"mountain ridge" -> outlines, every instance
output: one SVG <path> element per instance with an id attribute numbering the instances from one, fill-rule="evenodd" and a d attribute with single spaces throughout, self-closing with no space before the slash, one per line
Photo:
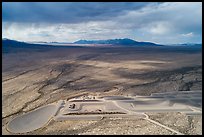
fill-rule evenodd
<path id="1" fill-rule="evenodd" d="M 160 44 L 156 44 L 151 42 L 139 42 L 128 38 L 124 38 L 122 39 L 116 39 L 100 40 L 79 40 L 74 42 L 74 44 L 104 44 L 119 45 L 126 45 L 137 46 L 141 46 L 145 45 L 146 46 L 161 46 Z"/>
<path id="2" fill-rule="evenodd" d="M 120 39 L 116 39 L 98 40 L 80 40 L 73 42 L 42 42 L 44 41 L 38 42 L 27 42 L 15 40 L 10 39 L 6 38 L 2 38 L 2 44 L 3 46 L 7 45 L 14 46 L 18 46 L 20 47 L 25 45 L 27 46 L 31 45 L 42 46 L 54 46 L 54 44 L 73 44 L 74 47 L 74 44 L 91 44 L 95 45 L 99 44 L 104 45 L 102 44 L 111 45 L 134 46 L 165 46 L 165 44 L 158 44 L 151 42 L 142 42 L 137 41 L 127 38 Z M 202 43 L 180 43 L 178 44 L 166 44 L 166 46 L 202 46 Z"/>

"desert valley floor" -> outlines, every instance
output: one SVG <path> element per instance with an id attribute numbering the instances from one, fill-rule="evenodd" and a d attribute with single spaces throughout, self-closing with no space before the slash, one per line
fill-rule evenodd
<path id="1" fill-rule="evenodd" d="M 201 49 L 186 47 L 171 47 L 167 46 L 161 47 L 156 47 L 60 47 L 44 49 L 31 49 L 11 51 L 2 55 L 2 129 L 3 134 L 13 134 L 6 129 L 8 122 L 14 118 L 48 104 L 56 102 L 60 100 L 68 100 L 75 97 L 87 95 L 102 96 L 148 96 L 154 93 L 162 93 L 176 91 L 202 91 L 202 54 Z M 143 119 L 121 118 L 105 118 L 101 120 L 70 120 L 50 122 L 47 126 L 37 130 L 23 134 L 175 134 L 168 130 Z M 202 115 L 196 115 L 188 116 L 180 112 L 147 112 L 150 118 L 166 126 L 171 127 L 175 130 L 184 134 L 202 134 Z"/>

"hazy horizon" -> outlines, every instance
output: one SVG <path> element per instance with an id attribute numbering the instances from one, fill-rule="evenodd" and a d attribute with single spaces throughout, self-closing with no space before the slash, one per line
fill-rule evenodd
<path id="1" fill-rule="evenodd" d="M 75 41 L 69 42 L 71 41 L 60 41 L 62 42 L 56 41 L 37 41 L 33 40 L 29 41 L 22 41 L 14 39 L 4 38 L 2 38 L 2 40 L 6 39 L 9 40 L 13 40 L 21 42 L 32 43 L 56 43 L 54 42 L 59 43 L 65 43 L 74 44 L 74 42 L 82 40 L 86 40 L 84 39 L 80 39 Z M 163 45 L 176 45 L 179 44 L 177 45 L 182 44 L 201 44 L 202 46 L 202 42 L 200 43 L 193 43 L 187 42 L 189 43 L 167 43 Z M 139 41 L 132 39 L 133 40 L 139 42 L 148 42 L 153 43 L 155 42 L 147 41 Z M 111 39 L 101 39 L 104 40 L 109 40 L 118 39 L 118 38 L 115 38 Z M 88 41 L 96 41 L 98 40 L 86 39 Z M 128 38 L 120 38 L 121 39 L 130 39 Z M 160 43 L 154 43 L 157 44 L 162 44 Z"/>

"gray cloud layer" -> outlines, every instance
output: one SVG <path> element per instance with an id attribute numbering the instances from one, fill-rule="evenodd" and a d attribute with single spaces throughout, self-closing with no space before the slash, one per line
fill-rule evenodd
<path id="1" fill-rule="evenodd" d="M 2 33 L 3 37 L 26 41 L 36 40 L 43 41 L 75 41 L 81 39 L 99 39 L 122 38 L 130 38 L 141 41 L 149 41 L 162 44 L 169 43 L 184 43 L 188 42 L 201 43 L 202 39 L 202 3 L 198 2 L 154 3 L 122 2 L 124 3 L 104 3 L 100 2 L 90 3 L 69 3 L 25 3 L 19 3 L 3 3 L 3 10 L 2 14 L 3 18 Z"/>
<path id="2" fill-rule="evenodd" d="M 111 18 L 114 17 L 125 14 L 128 11 L 141 9 L 143 7 L 149 4 L 150 3 L 144 2 L 135 3 L 115 2 L 109 2 L 111 3 L 103 2 L 58 2 L 60 3 L 52 2 L 28 2 L 30 3 L 22 2 L 15 2 L 11 3 L 3 3 L 2 11 L 3 15 L 3 17 L 2 15 L 4 21 L 15 22 L 33 22 L 54 23 L 77 23 L 89 21 L 94 20 L 106 20 Z"/>

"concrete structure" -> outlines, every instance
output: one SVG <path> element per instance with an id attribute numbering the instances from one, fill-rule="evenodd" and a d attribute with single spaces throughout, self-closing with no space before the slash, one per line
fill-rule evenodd
<path id="1" fill-rule="evenodd" d="M 15 133 L 20 133 L 29 132 L 45 126 L 52 118 L 56 121 L 69 120 L 79 120 L 83 119 L 88 120 L 99 120 L 105 117 L 140 117 L 142 118 L 147 117 L 145 112 L 166 112 L 170 111 L 181 112 L 185 113 L 188 115 L 202 115 L 202 91 L 178 91 L 180 92 L 155 93 L 150 96 L 134 96 L 130 97 L 120 96 L 106 96 L 102 97 L 86 96 L 79 97 L 71 99 L 67 101 L 61 100 L 56 103 L 50 104 L 28 113 L 18 117 L 9 122 L 7 127 L 8 131 Z"/>

